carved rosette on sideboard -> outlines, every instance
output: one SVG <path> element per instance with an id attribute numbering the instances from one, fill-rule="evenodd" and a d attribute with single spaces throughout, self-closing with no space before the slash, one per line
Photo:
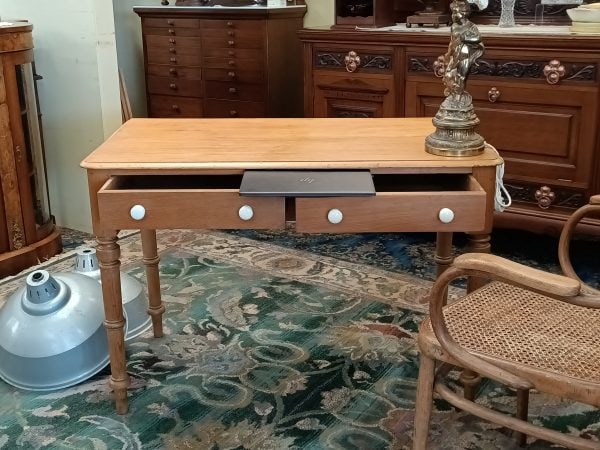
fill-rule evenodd
<path id="1" fill-rule="evenodd" d="M 449 46 L 446 54 L 433 63 L 433 69 L 435 74 L 442 77 L 446 87 L 444 92 L 445 98 L 433 120 L 436 131 L 426 138 L 425 147 L 427 152 L 438 155 L 447 156 L 466 156 L 480 154 L 484 149 L 486 141 L 475 131 L 480 122 L 474 110 L 472 98 L 465 88 L 471 68 L 483 53 L 484 49 L 480 34 L 476 26 L 467 19 L 470 7 L 466 0 L 455 0 L 451 3 L 452 19 L 451 36 Z"/>

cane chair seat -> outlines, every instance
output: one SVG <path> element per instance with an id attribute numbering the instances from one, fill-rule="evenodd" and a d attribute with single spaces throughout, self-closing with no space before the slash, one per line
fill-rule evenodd
<path id="1" fill-rule="evenodd" d="M 495 281 L 479 289 L 444 308 L 444 315 L 448 331 L 458 345 L 480 356 L 520 365 L 525 372 L 528 367 L 553 373 L 559 376 L 597 384 L 600 391 L 600 309 L 587 308 L 560 301 L 519 287 Z M 437 342 L 429 318 L 423 323 L 421 340 L 427 341 L 427 347 L 441 347 Z"/>

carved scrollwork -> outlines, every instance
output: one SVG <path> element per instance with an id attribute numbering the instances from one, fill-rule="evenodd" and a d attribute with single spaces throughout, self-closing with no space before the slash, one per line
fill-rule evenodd
<path id="1" fill-rule="evenodd" d="M 344 61 L 347 72 L 351 73 L 356 71 L 360 66 L 361 62 L 361 58 L 355 51 L 351 51 L 345 56 Z"/>
<path id="2" fill-rule="evenodd" d="M 566 72 L 565 66 L 561 64 L 560 60 L 552 60 L 544 67 L 543 72 L 549 84 L 556 84 L 565 76 Z"/>
<path id="3" fill-rule="evenodd" d="M 392 59 L 390 55 L 367 54 L 359 56 L 356 52 L 350 52 L 347 54 L 332 52 L 318 52 L 315 56 L 315 63 L 316 67 L 325 68 L 347 68 L 347 61 L 351 64 L 351 59 L 355 56 L 350 54 L 353 53 L 360 59 L 358 61 L 354 60 L 357 64 L 357 69 L 359 65 L 362 69 L 377 70 L 390 71 L 392 67 Z"/>

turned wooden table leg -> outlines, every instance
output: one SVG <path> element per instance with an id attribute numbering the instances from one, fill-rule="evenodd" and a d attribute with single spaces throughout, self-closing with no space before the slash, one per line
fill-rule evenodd
<path id="1" fill-rule="evenodd" d="M 453 232 L 438 232 L 436 242 L 436 249 L 435 260 L 437 268 L 437 275 L 438 277 L 449 267 L 453 260 L 452 252 L 452 248 Z"/>
<path id="2" fill-rule="evenodd" d="M 120 249 L 117 243 L 117 235 L 116 231 L 97 237 L 97 254 L 100 268 L 105 316 L 105 327 L 107 331 L 111 371 L 110 384 L 115 394 L 116 408 L 118 414 L 125 414 L 128 409 L 127 389 L 130 382 L 126 367 L 124 336 L 124 328 L 125 322 L 123 313 L 120 272 Z"/>
<path id="3" fill-rule="evenodd" d="M 468 248 L 470 252 L 491 253 L 491 247 L 490 240 L 491 238 L 489 233 L 487 234 L 468 234 L 469 241 Z M 467 291 L 471 292 L 481 287 L 486 284 L 488 280 L 481 278 L 473 277 L 469 277 Z"/>
<path id="4" fill-rule="evenodd" d="M 524 421 L 528 420 L 529 393 L 529 390 L 525 389 L 517 390 L 517 418 L 518 418 Z M 526 445 L 527 441 L 527 436 L 525 433 L 517 432 L 516 431 L 515 436 L 519 445 L 522 446 Z"/>
<path id="5" fill-rule="evenodd" d="M 163 337 L 163 328 L 162 317 L 166 307 L 162 304 L 160 287 L 159 260 L 157 249 L 156 230 L 142 230 L 141 235 L 143 255 L 143 262 L 145 266 L 149 303 L 149 307 L 148 312 L 152 319 L 154 337 Z"/>

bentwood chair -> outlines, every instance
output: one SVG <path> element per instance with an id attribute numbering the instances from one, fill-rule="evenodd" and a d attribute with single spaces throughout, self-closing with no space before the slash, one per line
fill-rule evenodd
<path id="1" fill-rule="evenodd" d="M 421 353 L 421 361 L 417 392 L 414 438 L 414 450 L 426 449 L 434 392 L 457 408 L 516 431 L 522 443 L 527 435 L 576 449 L 600 449 L 600 443 L 534 425 L 527 422 L 528 394 L 531 389 L 600 407 L 600 292 L 584 284 L 575 274 L 569 258 L 570 239 L 576 225 L 587 215 L 600 213 L 600 194 L 590 198 L 590 204 L 578 209 L 566 223 L 559 241 L 559 260 L 565 276 L 548 273 L 521 265 L 490 254 L 465 254 L 456 258 L 453 263 L 435 282 L 430 295 L 430 314 L 421 325 L 418 340 Z M 513 417 L 485 407 L 459 395 L 444 384 L 442 380 L 452 367 L 458 367 L 505 384 L 517 390 L 517 415 Z M 453 279 L 473 276 L 492 280 L 488 284 L 447 305 L 446 288 Z"/>

